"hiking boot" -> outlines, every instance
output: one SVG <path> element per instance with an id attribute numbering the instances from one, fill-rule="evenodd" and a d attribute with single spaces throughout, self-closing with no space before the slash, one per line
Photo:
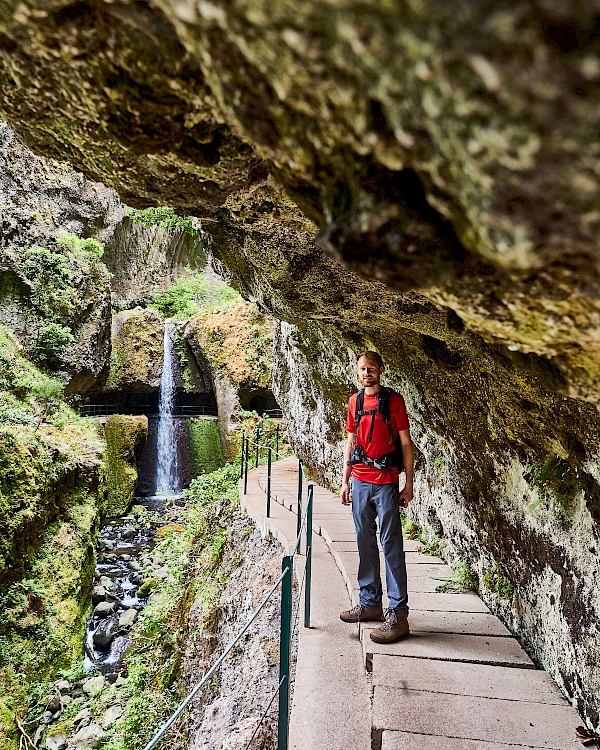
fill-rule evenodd
<path id="1" fill-rule="evenodd" d="M 353 623 L 369 621 L 381 621 L 383 611 L 381 606 L 377 607 L 369 607 L 358 604 L 349 610 L 340 613 L 340 619 L 347 623 Z"/>
<path id="2" fill-rule="evenodd" d="M 370 637 L 374 642 L 383 644 L 392 643 L 407 637 L 410 634 L 408 620 L 408 612 L 405 608 L 393 609 L 387 608 L 384 613 L 382 625 L 370 633 Z"/>

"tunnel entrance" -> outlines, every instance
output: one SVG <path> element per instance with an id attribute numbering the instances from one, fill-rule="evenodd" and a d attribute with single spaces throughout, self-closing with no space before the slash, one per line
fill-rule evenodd
<path id="1" fill-rule="evenodd" d="M 240 389 L 239 394 L 240 403 L 243 409 L 247 411 L 253 411 L 262 416 L 266 416 L 274 418 L 282 418 L 282 412 L 272 392 L 268 389 Z"/>

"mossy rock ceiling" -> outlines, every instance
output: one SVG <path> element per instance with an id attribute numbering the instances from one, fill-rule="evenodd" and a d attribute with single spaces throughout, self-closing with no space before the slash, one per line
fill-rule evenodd
<path id="1" fill-rule="evenodd" d="M 274 250 L 279 226 L 296 246 L 287 264 L 303 264 L 307 250 L 321 274 L 329 265 L 322 252 L 402 293 L 418 289 L 441 310 L 452 310 L 455 323 L 512 352 L 517 367 L 546 375 L 547 385 L 575 397 L 597 401 L 600 386 L 598 268 L 600 145 L 598 141 L 600 61 L 593 32 L 594 3 L 575 9 L 523 1 L 504 7 L 435 2 L 357 3 L 328 1 L 289 3 L 163 1 L 157 5 L 135 2 L 66 3 L 61 0 L 6 1 L 0 16 L 0 110 L 35 151 L 69 161 L 89 176 L 114 185 L 129 204 L 170 204 L 185 212 L 223 220 L 215 233 L 215 256 L 250 230 L 267 251 Z M 268 172 L 303 212 L 287 208 L 280 188 L 264 188 Z M 303 233 L 311 222 L 319 228 L 318 248 Z M 295 307 L 295 296 L 277 289 L 280 305 Z"/>

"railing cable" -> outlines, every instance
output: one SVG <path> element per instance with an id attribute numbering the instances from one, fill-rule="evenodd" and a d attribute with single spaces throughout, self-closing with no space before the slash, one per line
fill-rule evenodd
<path id="1" fill-rule="evenodd" d="M 161 726 L 152 739 L 144 748 L 144 750 L 152 750 L 168 729 L 172 726 L 202 687 L 204 686 L 209 678 L 217 669 L 245 633 L 261 611 L 284 578 L 290 572 L 290 568 L 286 567 L 254 613 L 231 643 L 227 647 L 223 653 L 202 679 L 193 689 L 187 697 L 180 704 L 170 719 Z"/>

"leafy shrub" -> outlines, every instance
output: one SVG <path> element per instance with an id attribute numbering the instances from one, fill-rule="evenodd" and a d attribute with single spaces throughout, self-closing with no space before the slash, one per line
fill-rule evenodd
<path id="1" fill-rule="evenodd" d="M 32 353 L 38 360 L 47 362 L 52 365 L 57 364 L 64 353 L 68 345 L 73 342 L 74 338 L 70 329 L 57 323 L 48 323 L 39 330 L 37 339 L 32 349 Z"/>
<path id="2" fill-rule="evenodd" d="M 199 312 L 209 292 L 210 286 L 208 278 L 201 274 L 193 274 L 187 269 L 187 273 L 179 278 L 177 282 L 165 291 L 157 293 L 151 306 L 162 314 L 165 318 L 186 319 Z"/>
<path id="3" fill-rule="evenodd" d="M 198 232 L 193 227 L 191 219 L 182 217 L 176 214 L 172 208 L 168 207 L 150 207 L 142 210 L 131 208 L 129 209 L 130 215 L 133 221 L 141 224 L 147 227 L 158 226 L 168 230 L 177 230 L 185 232 L 192 236 L 197 236 Z"/>
<path id="4" fill-rule="evenodd" d="M 56 234 L 56 243 L 57 245 L 74 254 L 82 254 L 89 253 L 100 259 L 103 255 L 104 251 L 102 246 L 97 240 L 90 238 L 81 238 L 74 234 L 59 230 Z"/>

